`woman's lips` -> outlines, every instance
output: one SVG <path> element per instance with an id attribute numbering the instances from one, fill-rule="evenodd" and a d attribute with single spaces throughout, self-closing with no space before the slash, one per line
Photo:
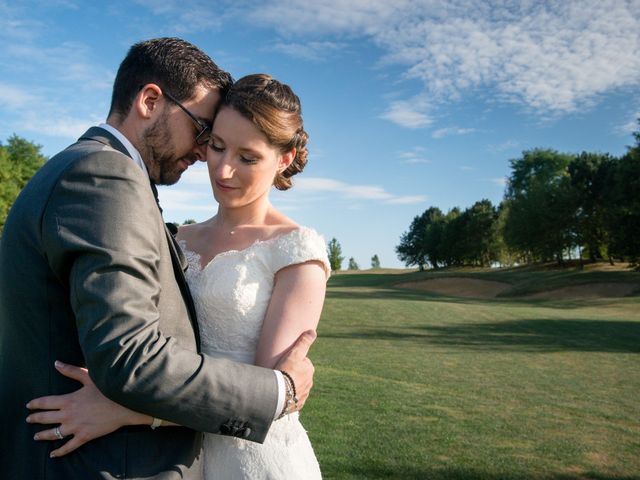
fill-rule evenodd
<path id="1" fill-rule="evenodd" d="M 220 189 L 224 191 L 230 191 L 234 189 L 234 187 L 229 186 L 222 183 L 218 181 L 216 181 L 216 186 Z"/>

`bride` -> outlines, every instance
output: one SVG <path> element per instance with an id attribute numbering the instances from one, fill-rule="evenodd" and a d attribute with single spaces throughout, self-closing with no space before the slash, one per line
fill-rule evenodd
<path id="1" fill-rule="evenodd" d="M 214 196 L 219 204 L 217 215 L 204 222 L 180 227 L 177 237 L 189 262 L 187 277 L 197 310 L 203 353 L 273 369 L 283 354 L 305 330 L 315 330 L 321 313 L 326 283 L 330 270 L 324 240 L 314 230 L 299 226 L 272 206 L 268 197 L 272 186 L 284 191 L 292 187 L 291 177 L 304 169 L 307 157 L 307 134 L 304 130 L 299 99 L 289 87 L 262 73 L 244 77 L 235 83 L 222 101 L 214 122 L 207 152 L 207 163 Z M 307 435 L 296 412 L 288 414 L 286 406 L 283 415 L 273 423 L 263 445 L 232 437 L 206 433 L 204 438 L 205 479 L 317 479 L 322 476 Z M 171 424 L 129 410 L 108 400 L 94 387 L 85 369 L 57 363 L 60 372 L 81 382 L 84 386 L 75 393 L 59 397 L 47 397 L 49 406 L 54 398 L 58 417 L 64 420 L 56 429 L 74 437 L 51 453 L 61 457 L 90 440 L 111 432 L 124 425 L 148 424 L 170 428 Z M 56 440 L 55 429 L 39 432 L 35 440 Z M 286 387 L 295 398 L 295 385 L 285 376 Z M 31 408 L 48 408 L 37 398 L 29 404 Z M 37 413 L 29 419 L 34 423 L 46 423 Z"/>

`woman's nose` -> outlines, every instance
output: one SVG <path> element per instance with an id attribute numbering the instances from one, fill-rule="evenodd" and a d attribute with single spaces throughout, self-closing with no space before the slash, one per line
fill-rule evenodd
<path id="1" fill-rule="evenodd" d="M 227 158 L 226 152 L 216 157 L 213 166 L 213 170 L 217 178 L 222 179 L 230 178 L 233 174 L 233 168 Z"/>

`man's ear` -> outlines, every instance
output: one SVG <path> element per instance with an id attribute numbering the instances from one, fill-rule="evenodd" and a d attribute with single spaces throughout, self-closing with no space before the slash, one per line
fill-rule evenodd
<path id="1" fill-rule="evenodd" d="M 278 167 L 278 172 L 281 173 L 289 167 L 295 158 L 296 154 L 297 153 L 295 148 L 294 148 L 288 152 L 284 153 L 280 158 L 279 164 Z"/>
<path id="2" fill-rule="evenodd" d="M 134 103 L 133 107 L 138 116 L 145 119 L 150 119 L 159 111 L 160 103 L 163 97 L 161 88 L 155 84 L 151 83 L 143 86 L 134 99 Z"/>

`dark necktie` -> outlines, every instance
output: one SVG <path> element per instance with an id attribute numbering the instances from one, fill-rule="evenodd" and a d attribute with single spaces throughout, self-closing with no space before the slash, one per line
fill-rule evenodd
<path id="1" fill-rule="evenodd" d="M 185 256 L 180 247 L 175 239 L 175 235 L 177 234 L 177 228 L 174 224 L 170 223 L 165 223 L 165 231 L 171 243 L 170 247 L 175 253 L 180 267 L 183 272 L 187 270 L 188 266 L 188 263 Z M 162 208 L 160 207 L 157 187 L 153 181 L 150 181 L 151 188 L 157 205 L 162 216 Z"/>

